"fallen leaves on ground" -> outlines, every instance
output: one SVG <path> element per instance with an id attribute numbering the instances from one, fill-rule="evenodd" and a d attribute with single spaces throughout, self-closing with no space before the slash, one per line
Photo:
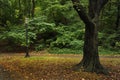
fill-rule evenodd
<path id="1" fill-rule="evenodd" d="M 78 63 L 79 63 L 80 59 L 80 58 L 73 57 L 69 55 L 71 57 L 65 57 L 68 55 L 58 56 L 49 55 L 41 56 L 36 56 L 28 58 L 25 58 L 21 56 L 8 56 L 10 55 L 6 56 L 0 57 L 0 64 L 4 69 L 4 70 L 9 72 L 11 77 L 15 79 L 13 80 L 119 80 L 120 78 L 120 68 L 119 63 L 120 65 L 120 59 L 118 58 L 101 58 L 101 63 L 107 67 L 107 68 L 110 72 L 110 74 L 106 76 L 107 75 L 98 74 L 94 73 L 82 72 L 76 72 L 72 70 L 72 66 L 73 66 Z"/>

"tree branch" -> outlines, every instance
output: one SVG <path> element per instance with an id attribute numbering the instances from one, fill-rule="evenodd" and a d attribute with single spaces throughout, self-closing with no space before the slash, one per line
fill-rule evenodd
<path id="1" fill-rule="evenodd" d="M 106 3 L 107 5 L 108 0 L 99 0 L 99 2 L 97 2 L 101 5 L 98 7 L 99 13 L 101 10 L 105 5 Z"/>
<path id="2" fill-rule="evenodd" d="M 80 17 L 83 21 L 85 24 L 90 22 L 90 20 L 87 14 L 84 9 L 84 7 L 80 4 L 80 0 L 71 0 L 73 4 L 74 9 L 76 10 Z"/>
<path id="3" fill-rule="evenodd" d="M 89 0 L 89 16 L 92 18 L 94 18 L 97 14 L 99 17 L 100 13 L 100 12 L 104 6 L 108 1 L 109 0 Z"/>

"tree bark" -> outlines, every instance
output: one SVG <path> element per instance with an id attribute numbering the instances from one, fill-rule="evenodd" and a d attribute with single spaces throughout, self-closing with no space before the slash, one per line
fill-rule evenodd
<path id="1" fill-rule="evenodd" d="M 20 11 L 21 9 L 21 0 L 18 0 L 19 8 Z"/>
<path id="2" fill-rule="evenodd" d="M 25 58 L 26 58 L 30 57 L 29 52 L 29 46 L 28 37 L 29 39 L 28 34 L 28 27 L 27 22 L 27 18 L 25 18 L 25 22 L 26 34 L 26 51 Z"/>
<path id="3" fill-rule="evenodd" d="M 80 3 L 80 0 L 72 0 L 74 9 L 76 10 L 79 15 L 79 16 L 81 19 L 85 24 L 85 38 L 84 43 L 83 54 L 83 58 L 81 62 L 74 67 L 74 70 L 81 70 L 91 72 L 101 73 L 106 74 L 108 73 L 107 70 L 106 71 L 100 63 L 98 52 L 98 29 L 97 29 L 99 25 L 98 22 L 99 24 L 99 18 L 100 12 L 102 8 L 107 2 L 109 0 L 89 0 L 89 14 L 86 13 L 83 7 Z"/>
<path id="4" fill-rule="evenodd" d="M 34 17 L 35 9 L 35 0 L 32 0 L 32 9 L 31 13 L 32 19 Z"/>
<path id="5" fill-rule="evenodd" d="M 116 27 L 116 31 L 118 31 L 120 26 L 120 1 L 118 0 L 117 0 L 118 4 L 117 5 L 117 14 Z"/>

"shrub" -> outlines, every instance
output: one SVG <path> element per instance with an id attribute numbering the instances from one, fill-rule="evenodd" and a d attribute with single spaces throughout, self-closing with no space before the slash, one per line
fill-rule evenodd
<path id="1" fill-rule="evenodd" d="M 24 31 L 26 31 L 23 25 L 19 26 L 14 26 L 10 27 L 10 30 L 8 31 L 3 31 L 0 35 L 0 42 L 4 41 L 6 42 L 4 43 L 8 43 L 2 46 L 5 46 L 7 47 L 8 46 L 14 49 L 16 47 L 25 47 L 26 45 L 26 32 Z M 36 37 L 35 33 L 31 32 L 28 32 L 28 40 L 29 46 L 32 42 L 33 44 L 33 41 Z"/>
<path id="2" fill-rule="evenodd" d="M 71 49 L 78 50 L 82 49 L 83 47 L 84 41 L 82 40 L 74 40 L 70 42 L 70 45 Z"/>
<path id="3" fill-rule="evenodd" d="M 39 44 L 38 46 L 38 43 L 35 47 L 35 50 L 38 51 L 43 50 L 45 48 L 45 44 Z"/>

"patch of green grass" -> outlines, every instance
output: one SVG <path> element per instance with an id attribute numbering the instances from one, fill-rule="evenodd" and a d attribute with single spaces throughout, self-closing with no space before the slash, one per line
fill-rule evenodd
<path id="1" fill-rule="evenodd" d="M 54 54 L 79 54 L 83 53 L 83 50 L 82 49 L 78 50 L 69 49 L 65 48 L 61 49 L 57 48 L 52 48 L 54 49 L 49 49 L 48 52 Z M 117 51 L 115 50 L 106 49 L 99 47 L 99 51 L 100 55 L 110 55 L 108 54 L 113 55 L 115 55 L 120 54 L 120 50 Z"/>
<path id="2" fill-rule="evenodd" d="M 53 49 L 49 49 L 48 51 L 49 53 L 58 54 L 81 54 L 82 52 L 82 50 L 76 50 L 64 48 L 63 49 L 55 48 Z"/>
<path id="3" fill-rule="evenodd" d="M 120 54 L 120 50 L 116 50 L 118 51 L 114 50 L 106 49 L 99 47 L 99 53 L 103 55 L 107 55 L 105 54 L 110 55 L 115 55 Z"/>

